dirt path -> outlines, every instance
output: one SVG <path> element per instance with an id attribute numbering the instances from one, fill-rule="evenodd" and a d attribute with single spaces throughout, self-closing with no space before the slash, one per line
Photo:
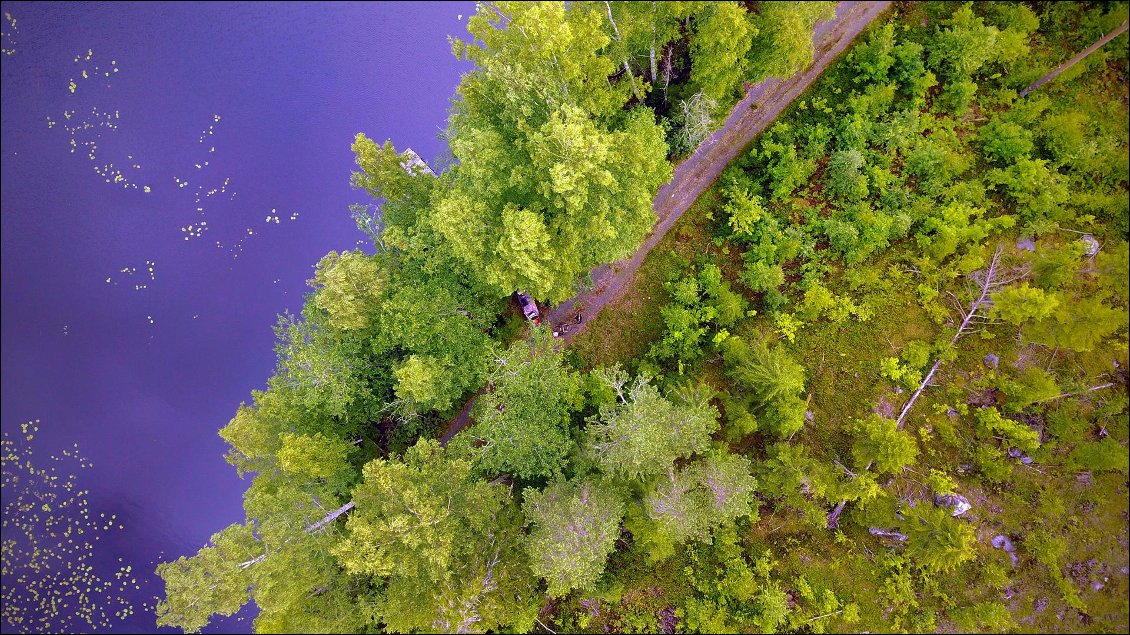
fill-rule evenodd
<path id="1" fill-rule="evenodd" d="M 841 2 L 836 7 L 836 16 L 831 20 L 817 24 L 814 36 L 814 65 L 786 80 L 771 78 L 751 87 L 746 96 L 734 107 L 724 125 L 701 144 L 693 154 L 676 168 L 673 179 L 658 190 L 654 204 L 658 220 L 652 232 L 630 259 L 610 265 L 602 265 L 592 271 L 593 289 L 560 304 L 549 313 L 548 319 L 555 327 L 572 326 L 562 335 L 566 342 L 587 325 L 607 304 L 620 298 L 632 282 L 639 266 L 672 226 L 752 140 L 758 134 L 767 128 L 792 101 L 803 92 L 870 22 L 889 6 L 890 2 Z M 573 321 L 579 312 L 583 323 L 574 326 Z"/>
<path id="2" fill-rule="evenodd" d="M 592 271 L 593 288 L 555 307 L 545 318 L 560 332 L 566 344 L 595 318 L 604 307 L 622 297 L 634 279 L 636 272 L 646 257 L 674 224 L 754 138 L 774 121 L 784 109 L 813 83 L 831 62 L 835 60 L 861 31 L 889 6 L 891 2 L 841 2 L 836 5 L 836 16 L 830 20 L 817 23 L 814 34 L 814 64 L 787 80 L 771 78 L 752 86 L 731 112 L 723 126 L 704 141 L 695 152 L 676 168 L 672 180 L 659 189 L 653 204 L 658 220 L 651 233 L 631 258 L 611 265 L 602 265 Z M 464 406 L 441 437 L 443 444 L 470 423 L 470 412 L 477 393 Z M 574 322 L 578 313 L 583 320 L 579 325 Z"/>

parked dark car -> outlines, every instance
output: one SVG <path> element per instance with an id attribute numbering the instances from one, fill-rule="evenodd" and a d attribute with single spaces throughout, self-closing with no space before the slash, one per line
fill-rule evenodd
<path id="1" fill-rule="evenodd" d="M 519 292 L 517 295 L 520 306 L 525 317 L 534 323 L 535 325 L 540 323 L 540 313 L 536 304 L 529 295 L 523 292 Z"/>

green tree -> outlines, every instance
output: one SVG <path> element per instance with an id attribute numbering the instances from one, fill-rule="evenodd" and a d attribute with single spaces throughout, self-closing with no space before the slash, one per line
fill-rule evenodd
<path id="1" fill-rule="evenodd" d="M 631 90 L 627 81 L 613 85 L 607 80 L 623 62 L 606 54 L 611 38 L 604 31 L 606 17 L 596 11 L 567 11 L 563 3 L 511 3 L 483 4 L 467 23 L 472 42 L 454 41 L 455 54 L 474 63 L 477 68 L 463 76 L 447 134 L 456 166 L 452 169 L 451 186 L 436 203 L 429 223 L 449 253 L 501 296 L 522 288 L 538 298 L 560 301 L 573 295 L 575 281 L 593 266 L 618 259 L 632 251 L 654 223 L 651 201 L 660 184 L 671 178 L 663 132 L 647 109 L 621 113 Z"/>
<path id="2" fill-rule="evenodd" d="M 254 622 L 254 631 L 262 633 L 321 632 L 357 632 L 364 629 L 367 615 L 359 609 L 358 585 L 353 584 L 329 552 L 337 537 L 335 530 L 310 533 L 302 532 L 277 545 L 269 546 L 269 555 L 249 568 L 253 576 L 253 599 L 260 610 Z"/>
<path id="3" fill-rule="evenodd" d="M 760 340 L 751 345 L 740 339 L 735 337 L 728 340 L 725 355 L 730 374 L 736 381 L 754 390 L 761 402 L 770 402 L 789 395 L 794 395 L 804 390 L 805 373 L 803 367 L 790 357 L 782 347 L 770 347 L 764 340 Z"/>
<path id="4" fill-rule="evenodd" d="M 1071 453 L 1068 459 L 1068 464 L 1071 468 L 1097 471 L 1108 470 L 1114 470 L 1126 474 L 1130 469 L 1130 451 L 1110 436 L 1096 442 L 1084 442 L 1077 446 Z"/>
<path id="5" fill-rule="evenodd" d="M 691 40 L 691 94 L 701 92 L 724 108 L 732 104 L 745 78 L 746 54 L 750 50 L 752 32 L 743 7 L 735 2 L 710 2 L 705 9 L 695 17 L 695 28 Z"/>
<path id="6" fill-rule="evenodd" d="M 525 480 L 558 475 L 574 443 L 569 432 L 570 415 L 584 404 L 580 377 L 564 366 L 561 353 L 554 349 L 554 341 L 547 328 L 537 328 L 527 340 L 515 343 L 501 359 L 487 381 L 489 388 L 476 405 L 475 426 L 462 434 L 475 456 L 478 469 L 489 474 L 510 474 Z"/>
<path id="7" fill-rule="evenodd" d="M 450 371 L 442 361 L 430 356 L 412 355 L 394 370 L 394 376 L 396 380 L 396 393 L 398 397 L 411 403 L 422 412 L 433 409 L 443 410 L 449 408 L 454 403 L 454 396 L 446 389 L 453 381 Z"/>
<path id="8" fill-rule="evenodd" d="M 901 531 L 907 535 L 907 553 L 917 565 L 930 572 L 943 573 L 952 571 L 962 564 L 974 558 L 976 554 L 974 546 L 976 540 L 973 529 L 970 525 L 951 515 L 948 510 L 927 504 L 921 504 L 904 509 L 902 513 L 906 520 L 901 525 Z"/>
<path id="9" fill-rule="evenodd" d="M 479 534 L 463 533 L 459 557 L 454 561 L 448 577 L 439 583 L 425 584 L 411 575 L 395 575 L 388 579 L 380 605 L 380 619 L 390 632 L 439 632 L 450 633 L 515 631 L 528 632 L 533 629 L 542 598 L 538 579 L 530 569 L 524 546 L 523 517 L 515 505 L 506 505 Z"/>
<path id="10" fill-rule="evenodd" d="M 1053 315 L 1034 324 L 1028 331 L 1028 335 L 1035 341 L 1050 346 L 1056 346 L 1082 352 L 1093 350 L 1105 339 L 1126 328 L 1126 310 L 1111 307 L 1104 303 L 1102 297 L 1091 296 L 1077 299 L 1072 302 L 1062 304 Z"/>
<path id="11" fill-rule="evenodd" d="M 1009 286 L 997 292 L 992 294 L 992 305 L 991 314 L 1013 324 L 1020 324 L 1030 320 L 1038 320 L 1046 318 L 1054 312 L 1060 303 L 1055 294 L 1045 292 L 1042 288 L 1032 287 L 1027 282 L 1023 282 L 1018 285 Z"/>
<path id="12" fill-rule="evenodd" d="M 803 426 L 806 403 L 799 395 L 804 391 L 805 372 L 803 367 L 790 357 L 782 347 L 769 347 L 765 341 L 758 341 L 751 345 L 741 338 L 735 336 L 727 339 L 721 346 L 727 375 L 744 391 L 748 391 L 748 396 L 756 405 L 749 410 L 757 416 L 760 428 L 781 438 L 788 437 Z"/>
<path id="13" fill-rule="evenodd" d="M 1031 453 L 1040 447 L 1039 433 L 1023 423 L 1003 417 L 996 408 L 989 407 L 976 410 L 975 415 L 981 432 L 986 436 L 1000 436 L 1008 446 L 1015 447 L 1026 453 Z"/>
<path id="14" fill-rule="evenodd" d="M 687 540 L 708 540 L 711 531 L 719 525 L 756 513 L 755 493 L 756 481 L 750 474 L 751 463 L 747 458 L 728 454 L 711 455 L 676 472 L 672 467 L 667 477 L 659 480 L 654 489 L 643 501 L 647 515 L 672 542 L 681 543 Z"/>
<path id="15" fill-rule="evenodd" d="M 597 378 L 616 393 L 615 404 L 601 404 L 599 416 L 590 419 L 588 429 L 588 445 L 602 469 L 629 479 L 637 479 L 667 471 L 675 461 L 706 449 L 711 435 L 718 428 L 718 411 L 708 403 L 710 395 L 702 389 L 684 390 L 665 399 L 651 383 L 648 375 L 640 374 L 632 381 L 618 365 L 612 368 L 593 371 Z"/>
<path id="16" fill-rule="evenodd" d="M 1034 147 L 1033 136 L 1031 132 L 1015 122 L 1004 120 L 998 117 L 994 119 L 980 129 L 978 135 L 982 148 L 983 153 L 991 160 L 1002 164 L 1008 164 L 1023 156 L 1028 155 Z"/>
<path id="17" fill-rule="evenodd" d="M 928 44 L 928 63 L 942 77 L 948 81 L 961 81 L 969 78 L 995 55 L 999 30 L 995 27 L 985 25 L 983 19 L 974 14 L 971 7 L 973 3 L 966 3 L 955 10 L 951 18 L 943 21 Z"/>
<path id="18" fill-rule="evenodd" d="M 725 203 L 723 209 L 728 216 L 728 224 L 734 236 L 740 240 L 744 238 L 752 237 L 755 229 L 766 213 L 763 202 L 759 196 L 752 194 L 746 189 L 731 185 L 724 190 Z"/>
<path id="19" fill-rule="evenodd" d="M 751 17 L 750 35 L 753 39 L 747 55 L 750 81 L 760 81 L 769 76 L 787 78 L 809 66 L 814 59 L 813 33 L 816 20 L 831 18 L 834 12 L 835 3 L 806 1 L 785 3 L 773 2 L 760 3 L 757 15 Z"/>
<path id="20" fill-rule="evenodd" d="M 870 36 L 866 41 L 856 46 L 850 55 L 858 73 L 854 79 L 855 83 L 884 83 L 887 79 L 888 73 L 897 60 L 894 55 L 895 47 L 894 22 L 889 22 Z"/>
<path id="21" fill-rule="evenodd" d="M 341 330 L 362 329 L 368 326 L 375 316 L 387 282 L 387 276 L 375 258 L 357 251 L 338 253 L 332 250 L 317 264 L 315 277 L 308 283 L 316 289 L 314 305 L 328 314 L 327 324 Z"/>
<path id="22" fill-rule="evenodd" d="M 867 178 L 863 171 L 865 164 L 862 154 L 858 150 L 850 149 L 834 153 L 828 163 L 826 178 L 826 185 L 828 193 L 833 197 L 850 201 L 860 200 L 868 195 Z"/>
<path id="23" fill-rule="evenodd" d="M 348 478 L 351 468 L 348 459 L 355 448 L 352 444 L 343 440 L 328 437 L 320 432 L 311 435 L 300 435 L 286 432 L 280 435 L 281 446 L 277 455 L 279 468 L 284 474 L 306 480 L 315 480 L 330 484 L 337 484 L 344 478 Z"/>
<path id="24" fill-rule="evenodd" d="M 619 498 L 614 492 L 594 481 L 578 483 L 555 482 L 540 492 L 531 488 L 525 489 L 522 508 L 527 524 L 531 526 L 527 544 L 533 571 L 547 580 L 549 596 L 561 596 L 573 590 L 591 592 L 604 569 L 607 557 L 614 549 L 624 508 Z"/>
<path id="25" fill-rule="evenodd" d="M 159 564 L 156 571 L 165 583 L 165 598 L 158 602 L 156 610 L 158 626 L 179 628 L 188 633 L 198 632 L 206 625 L 213 614 L 229 616 L 238 611 L 249 599 L 250 574 L 241 564 L 253 559 L 259 550 L 258 542 L 253 535 L 251 525 L 234 524 L 211 537 L 209 544 L 192 557 L 181 557 L 174 561 Z"/>
<path id="26" fill-rule="evenodd" d="M 470 460 L 449 457 L 435 441 L 421 440 L 406 452 L 403 463 L 378 458 L 364 466 L 362 483 L 354 489 L 353 496 L 356 508 L 346 524 L 346 535 L 332 550 L 348 573 L 383 577 L 398 575 L 438 583 L 448 579 L 452 568 L 458 563 L 471 536 L 487 531 L 504 504 L 505 491 L 501 486 L 475 480 Z"/>
<path id="27" fill-rule="evenodd" d="M 411 412 L 423 412 L 431 409 L 444 410 L 452 406 L 460 396 L 481 386 L 496 348 L 486 331 L 495 318 L 495 311 L 453 275 L 428 275 L 409 267 L 398 270 L 392 290 L 382 307 L 375 331 L 369 341 L 372 356 L 391 366 L 388 376 L 391 388 L 394 382 L 396 395 L 402 401 L 401 408 Z"/>
<path id="28" fill-rule="evenodd" d="M 856 428 L 857 437 L 852 449 L 853 454 L 858 465 L 873 464 L 879 472 L 894 473 L 901 471 L 903 467 L 914 464 L 919 451 L 914 437 L 907 432 L 897 428 L 897 421 L 873 414 L 857 422 Z"/>
<path id="29" fill-rule="evenodd" d="M 998 602 L 984 601 L 954 611 L 953 616 L 956 623 L 961 629 L 967 632 L 1009 632 L 1017 629 L 1017 625 L 1008 609 L 1004 604 Z"/>
<path id="30" fill-rule="evenodd" d="M 285 431 L 308 433 L 323 432 L 342 438 L 350 437 L 380 409 L 385 395 L 381 388 L 388 385 L 387 371 L 369 353 L 366 338 L 350 333 L 339 333 L 325 327 L 309 317 L 316 312 L 308 297 L 304 320 L 289 314 L 280 316 L 275 327 L 277 367 L 275 375 L 268 380 L 268 398 L 256 398 L 256 408 L 269 408 L 268 418 Z"/>
<path id="31" fill-rule="evenodd" d="M 419 257 L 424 255 L 424 248 L 432 242 L 427 230 L 426 221 L 436 187 L 436 179 L 422 170 L 406 168 L 405 153 L 398 152 L 390 141 L 380 145 L 358 132 L 351 148 L 359 171 L 352 173 L 351 182 L 354 187 L 363 189 L 381 204 L 375 217 L 371 216 L 366 221 L 366 228 L 377 234 L 380 243 L 407 255 Z"/>

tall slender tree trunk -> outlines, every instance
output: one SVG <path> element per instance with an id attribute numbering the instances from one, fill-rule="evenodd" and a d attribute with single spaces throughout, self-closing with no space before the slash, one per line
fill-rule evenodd
<path id="1" fill-rule="evenodd" d="M 652 39 L 650 49 L 650 60 L 651 82 L 653 86 L 657 78 L 657 69 L 655 49 L 656 29 L 656 4 L 653 0 L 652 5 L 653 18 L 652 19 Z"/>
<path id="2" fill-rule="evenodd" d="M 306 533 L 312 533 L 319 530 L 332 522 L 342 515 L 352 510 L 355 506 L 354 502 L 350 501 L 339 508 L 329 513 L 321 520 L 307 528 Z"/>
<path id="3" fill-rule="evenodd" d="M 334 510 L 326 514 L 322 519 L 306 528 L 305 533 L 310 534 L 319 530 L 330 524 L 338 518 L 352 510 L 355 506 L 354 501 L 349 502 Z M 246 569 L 262 561 L 268 556 L 268 552 L 265 552 L 250 560 L 243 562 L 238 565 L 240 569 Z"/>
<path id="4" fill-rule="evenodd" d="M 642 100 L 642 96 L 637 87 L 627 56 L 627 50 L 625 46 L 625 57 L 623 61 L 623 67 L 631 82 L 633 95 Z M 609 1 L 605 0 L 606 7 L 609 20 L 614 32 L 614 35 L 617 42 L 623 44 L 618 28 L 612 14 L 611 5 Z"/>

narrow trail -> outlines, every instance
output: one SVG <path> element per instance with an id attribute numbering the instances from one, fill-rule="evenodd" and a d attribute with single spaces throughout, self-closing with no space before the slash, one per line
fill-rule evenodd
<path id="1" fill-rule="evenodd" d="M 620 299 L 630 286 L 640 265 L 675 223 L 721 174 L 724 169 L 801 94 L 806 90 L 867 26 L 889 7 L 890 2 L 869 2 L 848 1 L 837 3 L 834 18 L 817 23 L 814 32 L 814 63 L 788 79 L 770 78 L 751 86 L 744 97 L 733 109 L 722 126 L 699 145 L 695 152 L 676 168 L 672 180 L 658 190 L 653 206 L 657 216 L 656 226 L 631 258 L 609 265 L 602 265 L 591 272 L 593 288 L 566 301 L 551 310 L 545 318 L 562 336 L 563 343 L 567 344 L 596 317 L 605 306 Z M 469 399 L 441 436 L 441 443 L 445 443 L 471 422 L 470 411 L 480 392 Z M 574 323 L 580 314 L 581 324 Z"/>
<path id="2" fill-rule="evenodd" d="M 752 86 L 731 112 L 724 125 L 701 143 L 694 153 L 676 168 L 673 179 L 659 189 L 653 205 L 658 219 L 654 229 L 637 251 L 627 260 L 598 267 L 592 271 L 593 288 L 555 307 L 547 317 L 554 328 L 570 325 L 579 312 L 583 321 L 562 334 L 566 344 L 607 305 L 623 296 L 645 258 L 674 224 L 721 174 L 724 169 L 802 93 L 818 78 L 829 64 L 841 54 L 858 34 L 889 6 L 890 2 L 842 2 L 837 5 L 835 18 L 816 24 L 814 36 L 814 64 L 786 80 L 771 78 Z"/>

